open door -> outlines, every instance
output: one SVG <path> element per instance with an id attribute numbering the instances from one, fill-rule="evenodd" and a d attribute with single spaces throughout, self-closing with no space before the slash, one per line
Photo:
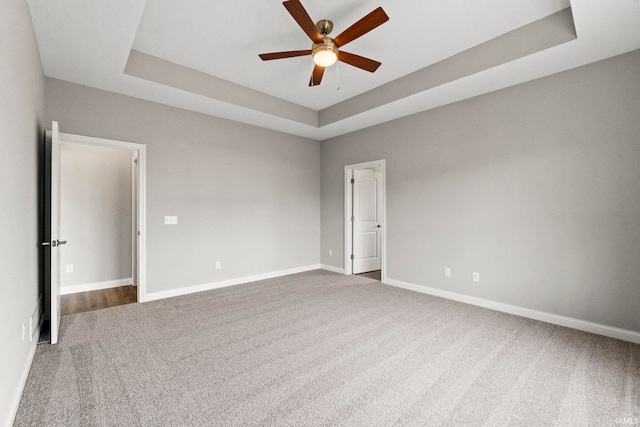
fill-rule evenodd
<path id="1" fill-rule="evenodd" d="M 381 174 L 370 170 L 354 170 L 353 191 L 353 274 L 357 274 L 381 269 L 381 222 L 382 206 L 380 202 L 381 186 Z"/>
<path id="2" fill-rule="evenodd" d="M 59 134 L 58 123 L 54 121 L 52 125 L 52 131 L 45 134 L 45 151 L 44 196 L 45 202 L 44 211 L 45 221 L 43 246 L 45 246 L 45 294 L 47 302 L 50 327 L 50 344 L 57 344 L 61 314 L 60 309 L 60 246 L 67 242 L 60 239 L 60 161 Z"/>

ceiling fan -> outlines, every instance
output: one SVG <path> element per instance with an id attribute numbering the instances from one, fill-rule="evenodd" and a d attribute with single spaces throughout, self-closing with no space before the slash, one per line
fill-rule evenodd
<path id="1" fill-rule="evenodd" d="M 370 72 L 375 72 L 381 63 L 368 58 L 339 50 L 343 46 L 374 29 L 390 19 L 381 7 L 379 7 L 361 19 L 334 38 L 328 37 L 333 28 L 333 23 L 325 19 L 314 24 L 299 0 L 289 0 L 282 3 L 298 24 L 313 42 L 311 50 L 288 51 L 262 54 L 258 55 L 263 61 L 301 56 L 312 55 L 315 65 L 310 79 L 309 86 L 315 86 L 320 84 L 326 67 L 331 66 L 338 60 Z"/>

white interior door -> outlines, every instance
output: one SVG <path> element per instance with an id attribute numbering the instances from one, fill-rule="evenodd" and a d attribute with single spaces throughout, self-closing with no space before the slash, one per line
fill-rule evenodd
<path id="1" fill-rule="evenodd" d="M 60 149 L 59 145 L 60 141 L 58 122 L 52 122 L 51 145 L 51 163 L 50 167 L 51 175 L 50 183 L 51 199 L 51 205 L 50 209 L 51 215 L 51 256 L 51 267 L 50 271 L 51 281 L 51 310 L 50 314 L 51 338 L 51 344 L 56 344 L 58 340 L 61 313 L 60 308 L 60 246 L 66 243 L 66 241 L 61 240 L 60 219 Z"/>
<path id="2" fill-rule="evenodd" d="M 381 270 L 381 223 L 382 207 L 380 202 L 381 186 L 381 174 L 370 170 L 355 170 L 353 180 L 353 274 Z"/>

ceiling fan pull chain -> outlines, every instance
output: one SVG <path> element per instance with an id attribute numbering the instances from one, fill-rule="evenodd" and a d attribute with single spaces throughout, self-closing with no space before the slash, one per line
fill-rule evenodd
<path id="1" fill-rule="evenodd" d="M 336 65 L 336 89 L 337 91 L 340 90 L 339 81 L 339 62 L 337 62 Z"/>

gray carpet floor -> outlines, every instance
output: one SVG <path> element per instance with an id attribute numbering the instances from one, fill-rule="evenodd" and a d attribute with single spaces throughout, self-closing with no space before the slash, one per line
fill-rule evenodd
<path id="1" fill-rule="evenodd" d="M 629 343 L 383 285 L 370 279 L 317 271 L 142 304 L 134 304 L 62 317 L 60 344 L 38 347 L 14 426 L 381 426 L 406 425 L 416 426 L 621 425 L 622 417 L 640 418 L 640 346 Z"/>

